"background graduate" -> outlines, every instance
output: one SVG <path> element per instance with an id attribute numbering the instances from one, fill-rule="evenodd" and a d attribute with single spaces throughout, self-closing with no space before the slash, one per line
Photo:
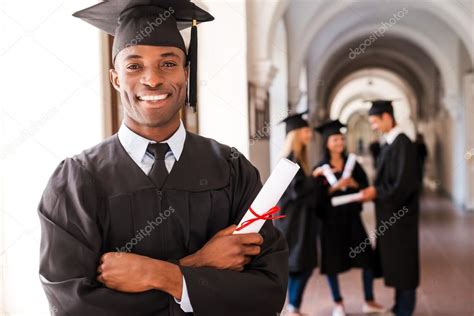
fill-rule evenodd
<path id="1" fill-rule="evenodd" d="M 340 291 L 338 279 L 338 274 L 347 271 L 352 268 L 362 268 L 362 276 L 365 301 L 363 305 L 363 312 L 370 313 L 385 312 L 384 308 L 375 302 L 373 291 L 374 269 L 376 265 L 376 256 L 370 245 L 361 252 L 355 254 L 352 250 L 369 240 L 361 219 L 362 204 L 357 202 L 347 204 L 334 207 L 331 203 L 331 197 L 354 193 L 369 186 L 366 174 L 360 164 L 356 162 L 351 177 L 346 179 L 341 178 L 347 159 L 345 144 L 345 138 L 341 130 L 345 126 L 337 120 L 327 122 L 315 129 L 323 136 L 324 156 L 314 172 L 317 178 L 318 215 L 321 219 L 321 230 L 320 234 L 321 248 L 321 265 L 320 270 L 322 274 L 326 274 L 335 305 L 332 316 L 345 316 L 343 301 Z M 322 168 L 324 164 L 328 164 L 339 181 L 335 186 L 331 187 L 323 174 Z"/>
<path id="2" fill-rule="evenodd" d="M 60 163 L 47 185 L 39 206 L 41 227 L 40 278 L 47 297 L 56 315 L 121 315 L 178 316 L 190 311 L 199 316 L 219 315 L 275 315 L 281 311 L 285 300 L 288 272 L 288 251 L 283 235 L 267 221 L 258 234 L 231 235 L 262 186 L 257 169 L 235 149 L 206 138 L 185 131 L 179 116 L 187 95 L 188 60 L 192 63 L 189 69 L 191 73 L 189 100 L 195 106 L 196 29 L 193 25 L 190 49 L 188 55 L 176 22 L 188 24 L 213 20 L 211 15 L 185 0 L 164 1 L 114 1 L 110 0 L 81 11 L 74 15 L 115 36 L 113 48 L 114 69 L 110 71 L 111 82 L 120 95 L 125 117 L 119 132 L 96 146 Z"/>
<path id="3" fill-rule="evenodd" d="M 302 114 L 296 114 L 285 119 L 287 133 L 282 155 L 294 162 L 298 163 L 301 167 L 278 203 L 281 208 L 281 214 L 287 216 L 274 222 L 275 226 L 282 231 L 287 240 L 289 247 L 289 280 L 288 289 L 289 299 L 288 314 L 298 316 L 304 290 L 313 270 L 317 265 L 317 226 L 315 212 L 314 180 L 309 170 L 307 152 L 307 147 L 312 137 L 312 131 L 308 126 L 308 122 L 302 118 Z"/>
<path id="4" fill-rule="evenodd" d="M 369 119 L 372 129 L 383 133 L 387 143 L 380 154 L 374 186 L 369 187 L 363 191 L 364 201 L 375 200 L 376 209 L 377 229 L 381 230 L 384 226 L 384 232 L 378 236 L 377 243 L 381 257 L 382 270 L 386 285 L 395 288 L 395 304 L 392 310 L 397 316 L 403 316 L 412 315 L 416 304 L 416 289 L 419 284 L 419 246 L 418 237 L 419 215 L 419 194 L 420 182 L 416 147 L 402 131 L 395 121 L 392 101 L 380 100 L 373 102 L 369 112 Z"/>

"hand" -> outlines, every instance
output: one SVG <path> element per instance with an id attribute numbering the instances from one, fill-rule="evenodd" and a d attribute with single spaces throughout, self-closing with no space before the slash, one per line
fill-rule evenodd
<path id="1" fill-rule="evenodd" d="M 331 193 L 335 193 L 333 192 L 344 190 L 352 184 L 350 178 L 348 178 L 342 179 L 341 177 L 341 179 L 337 181 L 335 185 L 330 187 L 329 192 Z"/>
<path id="2" fill-rule="evenodd" d="M 312 176 L 315 177 L 315 178 L 323 175 L 323 168 L 321 167 L 316 168 L 312 173 Z"/>
<path id="3" fill-rule="evenodd" d="M 131 253 L 114 252 L 110 252 L 103 255 L 100 260 L 100 264 L 97 270 L 99 274 L 97 280 L 109 288 L 119 291 L 133 293 L 156 289 L 162 290 L 179 299 L 181 298 L 182 286 L 182 275 L 178 266 L 167 262 Z"/>
<path id="4" fill-rule="evenodd" d="M 361 201 L 365 202 L 373 200 L 376 198 L 377 194 L 375 187 L 371 186 L 363 190 L 361 190 L 362 196 L 362 197 Z"/>
<path id="5" fill-rule="evenodd" d="M 336 187 L 339 189 L 344 189 L 348 187 L 352 184 L 353 181 L 352 178 L 345 178 L 341 179 L 337 182 Z"/>
<path id="6" fill-rule="evenodd" d="M 359 186 L 359 185 L 351 176 L 350 178 L 342 179 L 340 181 L 340 185 L 342 188 L 346 188 L 348 187 L 357 189 Z"/>
<path id="7" fill-rule="evenodd" d="M 312 172 L 312 176 L 314 177 L 318 177 L 324 175 L 323 169 L 322 167 L 318 167 Z M 337 168 L 333 168 L 331 169 L 333 173 L 339 172 Z"/>
<path id="8" fill-rule="evenodd" d="M 261 251 L 260 246 L 263 242 L 263 237 L 257 233 L 240 234 L 232 235 L 237 225 L 232 225 L 220 231 L 215 235 L 199 250 L 195 253 L 180 260 L 180 265 L 196 267 L 209 267 L 219 269 L 226 269 L 238 271 L 243 271 L 245 265 L 251 262 L 252 256 L 258 255 Z"/>

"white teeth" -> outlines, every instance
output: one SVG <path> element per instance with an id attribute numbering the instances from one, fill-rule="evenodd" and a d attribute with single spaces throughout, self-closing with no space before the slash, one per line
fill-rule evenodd
<path id="1" fill-rule="evenodd" d="M 164 94 L 160 95 L 156 95 L 144 96 L 139 96 L 139 100 L 144 101 L 157 101 L 165 99 L 168 97 L 168 94 Z"/>

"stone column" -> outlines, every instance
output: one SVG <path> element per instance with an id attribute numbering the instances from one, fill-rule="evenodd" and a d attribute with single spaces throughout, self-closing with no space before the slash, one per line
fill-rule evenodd
<path id="1" fill-rule="evenodd" d="M 465 109 L 464 107 L 465 133 L 465 144 L 466 154 L 465 152 L 466 166 L 465 191 L 465 200 L 464 205 L 467 210 L 474 211 L 474 73 L 472 72 L 465 75 L 463 79 L 463 98 Z"/>

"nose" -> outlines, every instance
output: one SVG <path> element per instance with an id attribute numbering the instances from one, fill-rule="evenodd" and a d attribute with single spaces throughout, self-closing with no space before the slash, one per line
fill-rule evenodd
<path id="1" fill-rule="evenodd" d="M 141 83 L 151 88 L 155 88 L 162 84 L 164 80 L 163 76 L 159 70 L 155 69 L 148 69 L 147 71 L 143 72 L 143 75 L 140 80 Z"/>

